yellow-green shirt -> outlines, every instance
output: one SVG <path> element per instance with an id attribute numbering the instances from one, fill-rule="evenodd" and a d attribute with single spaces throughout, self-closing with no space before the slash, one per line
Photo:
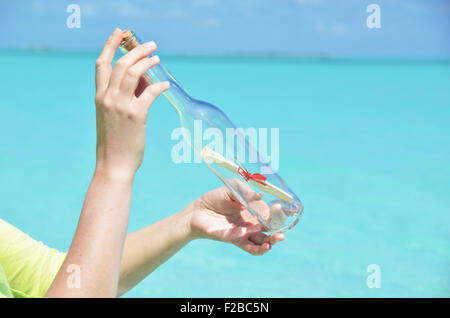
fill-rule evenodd
<path id="1" fill-rule="evenodd" d="M 66 254 L 48 247 L 41 242 L 35 240 L 15 227 L 0 218 L 0 298 L 5 297 L 43 297 L 53 281 L 63 262 Z"/>

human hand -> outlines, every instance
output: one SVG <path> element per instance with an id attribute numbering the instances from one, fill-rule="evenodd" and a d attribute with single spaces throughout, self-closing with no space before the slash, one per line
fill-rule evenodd
<path id="1" fill-rule="evenodd" d="M 199 238 L 207 238 L 225 242 L 231 243 L 254 255 L 261 255 L 270 250 L 272 245 L 285 239 L 283 233 L 268 235 L 264 234 L 265 229 L 258 221 L 233 195 L 227 187 L 223 187 L 204 194 L 200 198 L 193 202 L 191 209 L 192 213 L 190 220 L 190 227 L 193 236 Z M 269 208 L 265 202 L 261 199 L 262 195 L 255 193 L 248 185 L 244 184 L 240 186 L 245 190 L 242 192 L 246 197 L 247 202 L 252 202 L 252 207 L 260 206 L 260 211 L 266 209 L 269 213 Z M 243 182 L 234 180 L 233 182 Z"/>
<path id="2" fill-rule="evenodd" d="M 121 29 L 116 29 L 106 43 L 96 62 L 96 94 L 95 98 L 97 122 L 97 159 L 96 172 L 100 171 L 109 175 L 123 178 L 132 179 L 142 162 L 145 148 L 146 122 L 148 111 L 154 100 L 163 92 L 169 88 L 169 82 L 160 82 L 143 87 L 143 75 L 152 67 L 159 63 L 159 56 L 147 57 L 156 50 L 156 43 L 150 42 L 140 45 L 119 59 L 112 69 L 112 63 L 116 51 L 122 40 L 122 33 Z"/>

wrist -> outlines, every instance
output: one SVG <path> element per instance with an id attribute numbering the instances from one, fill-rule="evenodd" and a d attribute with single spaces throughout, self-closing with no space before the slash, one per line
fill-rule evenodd
<path id="1" fill-rule="evenodd" d="M 181 211 L 179 213 L 182 220 L 181 224 L 181 228 L 180 230 L 184 237 L 187 241 L 191 241 L 197 239 L 202 238 L 202 234 L 201 231 L 192 224 L 192 221 L 195 210 L 194 204 L 189 204 L 188 206 Z"/>
<path id="2" fill-rule="evenodd" d="M 98 177 L 104 179 L 114 182 L 127 183 L 132 184 L 134 180 L 135 175 L 135 171 L 131 171 L 130 169 L 124 169 L 109 167 L 108 165 L 102 164 L 97 162 L 94 174 L 94 177 Z"/>
<path id="3" fill-rule="evenodd" d="M 199 213 L 201 209 L 201 208 L 198 203 L 199 199 L 197 199 L 186 207 L 185 210 L 187 210 L 189 214 L 188 224 L 187 226 L 189 230 L 189 234 L 190 240 L 210 238 L 210 236 L 205 232 L 205 228 L 202 224 L 202 213 Z"/>

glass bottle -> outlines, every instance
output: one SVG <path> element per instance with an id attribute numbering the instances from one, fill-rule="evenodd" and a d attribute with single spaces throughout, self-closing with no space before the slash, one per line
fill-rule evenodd
<path id="1" fill-rule="evenodd" d="M 287 184 L 270 165 L 266 159 L 261 156 L 242 129 L 237 129 L 222 110 L 212 104 L 195 99 L 188 94 L 161 63 L 148 70 L 144 77 L 149 84 L 161 81 L 170 81 L 170 88 L 162 94 L 176 110 L 179 116 L 181 129 L 186 142 L 233 194 L 237 200 L 246 207 L 249 212 L 256 217 L 269 233 L 274 233 L 284 232 L 296 225 L 303 212 L 303 204 L 294 192 L 289 188 Z M 126 30 L 123 33 L 123 40 L 119 49 L 125 54 L 140 44 L 133 32 Z M 195 128 L 200 123 L 203 130 L 208 131 L 214 141 L 205 146 L 193 139 Z"/>

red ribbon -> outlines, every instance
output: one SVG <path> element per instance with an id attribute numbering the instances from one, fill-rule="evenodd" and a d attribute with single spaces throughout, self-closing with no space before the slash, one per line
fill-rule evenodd
<path id="1" fill-rule="evenodd" d="M 239 162 L 242 166 L 242 167 L 238 166 L 238 171 L 239 175 L 241 175 L 245 181 L 252 180 L 260 184 L 265 186 L 267 185 L 265 181 L 266 181 L 267 178 L 261 174 L 257 173 L 255 173 L 253 174 L 248 171 L 243 164 Z M 239 161 L 236 157 L 234 158 Z"/>

